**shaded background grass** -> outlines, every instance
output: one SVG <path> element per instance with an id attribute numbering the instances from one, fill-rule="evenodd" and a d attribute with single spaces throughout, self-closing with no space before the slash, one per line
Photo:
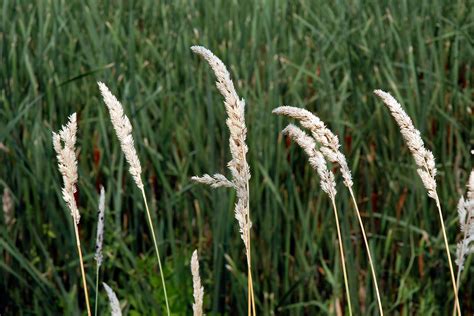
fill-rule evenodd
<path id="1" fill-rule="evenodd" d="M 0 13 L 0 141 L 8 148 L 0 150 L 0 187 L 12 190 L 16 222 L 10 229 L 0 226 L 0 314 L 80 314 L 84 309 L 72 223 L 61 197 L 61 181 L 51 143 L 51 130 L 58 130 L 72 112 L 78 112 L 79 187 L 77 196 L 82 218 L 80 226 L 90 292 L 95 294 L 93 270 L 98 186 L 106 187 L 105 257 L 101 279 L 114 287 L 128 315 L 163 315 L 164 301 L 140 194 L 131 179 L 95 82 L 104 80 L 123 103 L 130 116 L 163 254 L 172 310 L 179 314 L 190 314 L 192 300 L 189 261 L 193 248 L 199 248 L 207 314 L 244 314 L 246 310 L 245 256 L 233 217 L 233 194 L 223 189 L 214 191 L 191 184 L 190 176 L 207 172 L 224 172 L 229 157 L 224 108 L 208 66 L 188 50 L 193 43 L 207 46 L 229 66 L 239 94 L 246 99 L 253 227 L 253 262 L 258 309 L 262 315 L 282 314 L 301 315 L 326 314 L 345 304 L 332 210 L 302 152 L 278 133 L 288 120 L 271 115 L 271 109 L 282 104 L 301 106 L 315 112 L 339 135 L 355 178 L 355 187 L 374 254 L 385 309 L 389 315 L 445 315 L 452 310 L 452 292 L 436 211 L 416 174 L 415 165 L 386 109 L 371 93 L 376 87 L 391 91 L 403 104 L 437 158 L 439 191 L 453 254 L 459 237 L 455 207 L 471 167 L 469 150 L 473 145 L 473 92 L 474 20 L 473 1 L 292 1 L 117 1 L 2 1 Z M 351 291 L 356 314 L 377 314 L 375 298 L 356 219 L 343 186 L 338 184 L 338 200 L 348 257 Z M 473 313 L 473 266 L 469 259 L 462 277 L 460 296 L 464 312 Z M 106 314 L 106 296 L 102 290 L 98 306 Z"/>

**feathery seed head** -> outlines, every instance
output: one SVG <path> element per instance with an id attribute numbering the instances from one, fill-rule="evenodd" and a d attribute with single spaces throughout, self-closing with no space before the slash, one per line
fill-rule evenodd
<path id="1" fill-rule="evenodd" d="M 134 145 L 134 141 L 132 135 L 132 126 L 129 119 L 124 113 L 122 105 L 103 82 L 98 82 L 98 85 L 110 115 L 112 123 L 118 137 L 122 150 L 129 165 L 129 171 L 139 189 L 143 189 L 143 183 L 141 177 L 141 165 Z"/>
<path id="2" fill-rule="evenodd" d="M 231 152 L 232 160 L 227 164 L 232 173 L 234 182 L 247 182 L 250 177 L 250 171 L 245 159 L 248 148 L 245 141 L 247 132 L 244 115 L 245 109 L 245 101 L 237 95 L 233 82 L 227 69 L 223 62 L 209 50 L 201 46 L 192 46 L 191 49 L 194 53 L 201 55 L 207 61 L 214 72 L 217 80 L 216 85 L 218 89 L 224 98 L 224 103 L 228 117 L 226 123 L 230 132 L 229 146 Z"/>
<path id="3" fill-rule="evenodd" d="M 336 187 L 333 173 L 327 169 L 326 161 L 323 156 L 316 148 L 316 144 L 313 138 L 309 136 L 303 131 L 294 125 L 290 124 L 281 132 L 287 135 L 297 142 L 298 144 L 305 152 L 308 155 L 310 164 L 317 172 L 320 177 L 321 181 L 321 187 L 323 191 L 327 193 L 331 199 L 334 199 L 336 194 Z"/>
<path id="4" fill-rule="evenodd" d="M 203 316 L 203 303 L 204 289 L 201 283 L 201 280 L 199 272 L 199 263 L 198 258 L 197 251 L 196 249 L 193 253 L 191 260 L 191 270 L 193 281 L 193 294 L 194 298 L 193 309 L 193 316 Z"/>
<path id="5" fill-rule="evenodd" d="M 211 176 L 209 174 L 205 174 L 201 177 L 197 176 L 193 176 L 191 179 L 196 182 L 208 185 L 212 187 L 212 188 L 225 187 L 229 187 L 236 188 L 236 186 L 222 174 L 215 174 Z"/>
<path id="6" fill-rule="evenodd" d="M 328 161 L 339 164 L 344 184 L 348 187 L 353 187 L 352 175 L 347 163 L 345 155 L 339 150 L 340 144 L 337 136 L 332 133 L 318 117 L 309 111 L 301 108 L 286 106 L 280 106 L 271 112 L 278 115 L 284 115 L 298 120 L 303 127 L 311 131 L 313 137 L 321 146 L 320 151 Z"/>
<path id="7" fill-rule="evenodd" d="M 109 299 L 109 303 L 111 310 L 111 316 L 120 316 L 122 315 L 119 301 L 114 291 L 104 282 L 103 281 L 103 285 L 105 289 Z"/>
<path id="8" fill-rule="evenodd" d="M 392 95 L 381 90 L 375 90 L 374 94 L 380 98 L 388 108 L 399 127 L 402 135 L 418 167 L 417 171 L 428 193 L 428 196 L 435 199 L 437 195 L 436 190 L 436 182 L 435 177 L 437 172 L 433 153 L 425 148 L 424 144 L 419 131 L 415 128 L 411 119 Z"/>
<path id="9" fill-rule="evenodd" d="M 63 198 L 69 209 L 76 225 L 79 224 L 80 216 L 75 199 L 74 194 L 76 191 L 76 184 L 78 179 L 77 162 L 74 145 L 75 147 L 77 127 L 76 112 L 69 116 L 69 122 L 60 130 L 59 134 L 53 132 L 53 146 L 56 152 L 58 161 L 58 167 L 63 179 L 63 183 L 64 183 L 62 191 Z M 64 146 L 60 143 L 64 143 Z"/>
<path id="10" fill-rule="evenodd" d="M 224 98 L 224 103 L 228 118 L 225 120 L 230 132 L 229 145 L 232 158 L 227 165 L 232 175 L 232 181 L 227 180 L 224 176 L 220 175 L 196 177 L 192 180 L 202 183 L 208 184 L 214 187 L 223 186 L 231 186 L 230 181 L 236 190 L 237 196 L 237 201 L 235 211 L 235 216 L 239 224 L 241 236 L 248 251 L 250 229 L 252 225 L 249 217 L 248 194 L 248 184 L 250 177 L 250 169 L 246 160 L 246 156 L 248 149 L 246 142 L 246 138 L 247 130 L 245 122 L 245 100 L 239 99 L 229 73 L 223 62 L 209 50 L 201 46 L 192 46 L 191 50 L 205 59 L 212 69 L 216 77 L 216 86 Z"/>

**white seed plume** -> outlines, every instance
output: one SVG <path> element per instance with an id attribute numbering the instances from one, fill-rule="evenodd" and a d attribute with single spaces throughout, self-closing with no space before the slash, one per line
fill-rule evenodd
<path id="1" fill-rule="evenodd" d="M 109 303 L 111 310 L 111 316 L 121 316 L 122 314 L 119 301 L 114 291 L 104 282 L 103 281 L 103 285 L 105 289 L 109 299 Z"/>
<path id="2" fill-rule="evenodd" d="M 336 186 L 333 172 L 327 169 L 326 161 L 321 153 L 316 148 L 316 144 L 313 138 L 307 135 L 306 133 L 296 126 L 290 123 L 282 132 L 284 134 L 290 136 L 293 140 L 297 142 L 300 147 L 305 151 L 309 158 L 310 165 L 316 170 L 320 177 L 321 181 L 321 189 L 329 195 L 331 199 L 334 199 L 336 194 Z"/>
<path id="3" fill-rule="evenodd" d="M 418 167 L 417 171 L 424 185 L 428 192 L 428 196 L 436 200 L 436 182 L 435 178 L 436 174 L 435 160 L 432 152 L 426 149 L 420 135 L 420 132 L 414 126 L 410 118 L 393 96 L 388 93 L 381 90 L 375 90 L 374 94 L 378 96 L 386 105 L 399 126 L 401 133 Z"/>
<path id="4" fill-rule="evenodd" d="M 193 311 L 193 316 L 203 316 L 203 303 L 204 289 L 201 283 L 201 280 L 199 272 L 199 263 L 198 258 L 197 251 L 196 249 L 193 253 L 191 260 L 191 271 L 193 279 L 193 294 L 194 298 Z"/>
<path id="5" fill-rule="evenodd" d="M 337 163 L 339 165 L 343 179 L 344 184 L 349 188 L 353 186 L 352 176 L 344 154 L 339 150 L 340 144 L 337 136 L 333 134 L 317 116 L 310 112 L 302 108 L 287 106 L 282 106 L 273 110 L 272 113 L 279 115 L 284 115 L 298 120 L 304 128 L 310 130 L 313 137 L 320 145 L 320 150 L 327 160 L 333 163 Z"/>
<path id="6" fill-rule="evenodd" d="M 134 145 L 134 141 L 132 135 L 132 126 L 129 119 L 124 113 L 122 105 L 103 82 L 98 82 L 99 87 L 105 103 L 109 111 L 111 120 L 121 145 L 121 148 L 129 165 L 129 171 L 139 189 L 143 189 L 143 183 L 141 177 L 141 165 Z"/>
<path id="7" fill-rule="evenodd" d="M 474 170 L 471 171 L 467 187 L 468 188 L 467 195 L 467 200 L 461 197 L 458 204 L 458 213 L 460 225 L 460 229 L 463 234 L 463 239 L 457 244 L 456 263 L 458 266 L 459 272 L 463 270 L 465 259 L 468 255 L 474 253 Z M 458 278 L 459 280 L 459 273 Z"/>
<path id="8" fill-rule="evenodd" d="M 76 225 L 79 224 L 80 216 L 74 196 L 76 189 L 76 185 L 78 178 L 77 165 L 77 161 L 74 148 L 76 140 L 77 125 L 76 118 L 76 113 L 73 113 L 69 118 L 69 122 L 60 130 L 59 134 L 53 132 L 53 145 L 57 155 L 58 163 L 58 167 L 63 179 L 64 185 L 62 190 L 63 198 L 69 209 Z M 61 142 L 65 143 L 63 148 Z"/>
<path id="9" fill-rule="evenodd" d="M 202 46 L 192 46 L 191 49 L 194 53 L 201 55 L 207 61 L 214 72 L 217 80 L 216 85 L 222 96 L 223 94 L 225 107 L 228 116 L 226 123 L 230 132 L 229 145 L 232 158 L 228 165 L 232 175 L 232 181 L 237 193 L 237 202 L 235 208 L 235 216 L 239 224 L 240 234 L 248 252 L 249 247 L 249 237 L 252 224 L 249 217 L 249 208 L 248 203 L 249 199 L 248 192 L 248 182 L 250 178 L 250 170 L 246 160 L 246 156 L 248 149 L 245 141 L 247 132 L 244 115 L 245 103 L 244 99 L 239 99 L 229 73 L 223 62 L 210 51 Z M 211 181 L 207 176 L 195 177 L 194 180 L 202 183 L 215 184 L 214 180 Z M 226 181 L 221 181 L 217 186 L 225 185 L 230 186 Z"/>
<path id="10" fill-rule="evenodd" d="M 235 185 L 223 175 L 221 174 L 215 174 L 211 176 L 207 174 L 205 174 L 201 177 L 197 176 L 193 176 L 191 179 L 196 182 L 209 185 L 210 186 L 214 188 L 222 187 L 231 187 L 235 188 Z"/>
<path id="11" fill-rule="evenodd" d="M 103 186 L 101 186 L 100 193 L 98 209 L 98 222 L 97 227 L 96 246 L 95 259 L 97 263 L 97 266 L 100 267 L 102 263 L 103 259 L 102 247 L 103 247 L 104 224 L 105 202 L 105 191 Z"/>
<path id="12" fill-rule="evenodd" d="M 10 190 L 9 189 L 5 187 L 3 192 L 2 199 L 4 222 L 7 229 L 11 229 L 12 228 L 14 223 L 15 223 L 14 210 L 14 205 Z"/>

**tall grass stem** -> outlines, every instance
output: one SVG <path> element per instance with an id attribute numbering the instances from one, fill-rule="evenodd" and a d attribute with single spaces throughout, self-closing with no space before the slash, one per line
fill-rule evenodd
<path id="1" fill-rule="evenodd" d="M 345 261 L 345 256 L 343 248 L 343 242 L 340 228 L 338 214 L 337 215 L 337 210 L 334 198 L 331 198 L 336 224 L 337 231 L 339 242 L 339 247 L 344 278 L 346 295 L 349 309 L 349 315 L 352 316 L 352 307 L 351 303 L 349 285 L 346 268 Z"/>
<path id="2" fill-rule="evenodd" d="M 99 295 L 98 297 L 99 290 L 98 286 L 99 282 L 99 273 L 100 267 L 101 266 L 97 265 L 96 270 L 96 285 L 95 302 L 95 308 L 94 315 L 97 316 L 98 301 Z"/>
<path id="3" fill-rule="evenodd" d="M 81 246 L 80 241 L 78 228 L 76 224 L 74 222 L 76 241 L 76 243 L 78 251 L 80 264 L 82 279 L 86 304 L 88 316 L 91 316 L 91 311 L 90 307 L 89 298 L 87 287 L 85 272 L 83 261 Z"/>
<path id="4" fill-rule="evenodd" d="M 382 316 L 384 315 L 379 290 L 376 276 L 370 248 L 368 242 L 359 209 L 352 189 L 351 187 L 348 187 L 356 212 L 362 233 L 364 242 L 366 249 L 369 261 L 369 263 L 376 293 L 377 301 L 380 314 Z"/>
<path id="5" fill-rule="evenodd" d="M 455 279 L 453 266 L 449 249 L 449 246 L 446 234 L 445 226 L 441 208 L 438 196 L 436 192 L 435 199 L 439 215 L 442 231 L 444 241 L 445 245 L 446 254 L 447 254 L 451 277 L 454 292 L 455 300 L 455 307 L 457 310 L 459 316 L 461 316 L 461 312 L 460 307 L 458 296 L 458 292 Z"/>
<path id="6" fill-rule="evenodd" d="M 164 293 L 167 312 L 167 315 L 170 316 L 170 312 L 168 299 L 166 287 L 160 256 L 153 225 L 152 221 L 151 216 L 147 202 L 145 193 L 143 187 L 141 189 L 143 199 L 145 204 L 147 215 L 148 220 L 152 236 L 158 262 L 161 277 Z"/>

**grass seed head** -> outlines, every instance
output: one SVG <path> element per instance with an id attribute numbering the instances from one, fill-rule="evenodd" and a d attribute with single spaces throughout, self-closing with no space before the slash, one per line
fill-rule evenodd
<path id="1" fill-rule="evenodd" d="M 109 111 L 111 121 L 118 137 L 122 150 L 129 165 L 129 171 L 139 189 L 143 189 L 144 186 L 141 177 L 141 173 L 142 171 L 141 166 L 134 144 L 132 133 L 132 126 L 129 119 L 125 114 L 122 105 L 103 82 L 98 82 L 99 88 L 103 97 L 103 99 Z"/>
<path id="2" fill-rule="evenodd" d="M 69 209 L 76 225 L 80 223 L 80 216 L 74 195 L 76 191 L 76 186 L 78 179 L 77 164 L 77 160 L 75 152 L 75 147 L 77 127 L 76 113 L 73 113 L 69 118 L 69 122 L 57 133 L 53 133 L 53 145 L 57 155 L 58 163 L 58 167 L 63 179 L 63 187 L 62 192 L 63 198 Z"/>

